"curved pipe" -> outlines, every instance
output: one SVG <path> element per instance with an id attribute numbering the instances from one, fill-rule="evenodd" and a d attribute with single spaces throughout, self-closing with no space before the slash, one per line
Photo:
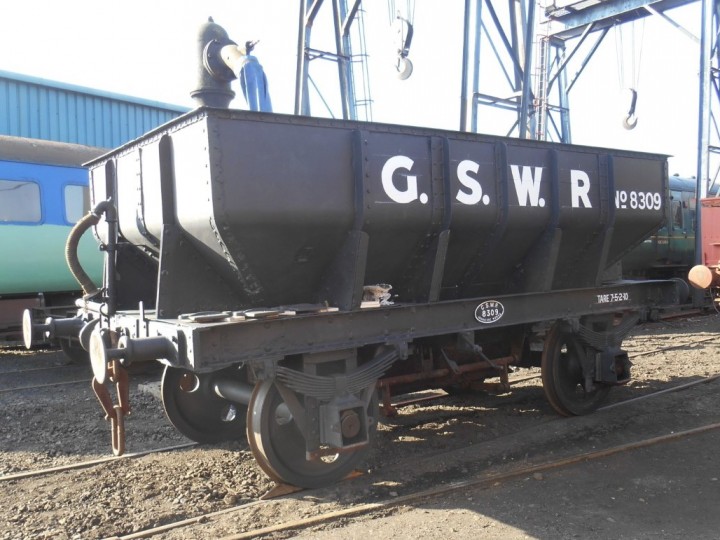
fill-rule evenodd
<path id="1" fill-rule="evenodd" d="M 230 81 L 235 80 L 235 75 L 225 64 L 220 56 L 221 49 L 227 45 L 236 45 L 229 38 L 226 31 L 209 17 L 207 22 L 200 27 L 197 37 L 197 88 L 189 93 L 198 106 L 206 106 L 222 108 L 228 108 L 235 94 L 230 87 Z"/>
<path id="2" fill-rule="evenodd" d="M 99 216 L 89 213 L 76 223 L 70 233 L 66 242 L 65 251 L 66 262 L 71 272 L 82 288 L 86 296 L 93 296 L 100 291 L 85 271 L 80 263 L 77 252 L 79 242 L 83 234 L 90 228 L 99 222 Z"/>
<path id="3" fill-rule="evenodd" d="M 83 234 L 89 229 L 98 223 L 102 214 L 107 212 L 109 221 L 114 218 L 114 208 L 109 199 L 108 201 L 103 201 L 96 205 L 91 212 L 78 221 L 71 231 L 66 242 L 65 251 L 66 261 L 71 272 L 82 288 L 86 297 L 91 297 L 97 294 L 100 290 L 84 270 L 81 264 L 77 253 L 80 240 Z"/>

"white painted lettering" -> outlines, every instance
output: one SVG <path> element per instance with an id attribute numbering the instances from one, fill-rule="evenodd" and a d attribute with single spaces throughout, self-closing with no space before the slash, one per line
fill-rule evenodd
<path id="1" fill-rule="evenodd" d="M 469 193 L 459 189 L 456 196 L 456 200 L 463 204 L 470 205 L 477 204 L 482 200 L 483 196 L 482 188 L 479 182 L 468 173 L 477 174 L 480 165 L 470 160 L 464 160 L 458 164 L 457 174 L 459 182 L 465 187 L 469 189 Z"/>
<path id="2" fill-rule="evenodd" d="M 579 208 L 581 200 L 584 208 L 593 208 L 588 195 L 590 188 L 590 180 L 588 174 L 580 170 L 571 170 L 571 203 L 573 208 Z"/>
<path id="3" fill-rule="evenodd" d="M 390 199 L 398 203 L 410 203 L 418 198 L 417 181 L 417 176 L 408 174 L 406 175 L 407 183 L 407 189 L 403 191 L 397 188 L 393 181 L 394 173 L 398 170 L 403 169 L 410 172 L 414 163 L 412 159 L 406 156 L 398 155 L 400 156 L 394 156 L 387 160 L 383 167 L 381 175 L 382 184 L 383 188 Z"/>
<path id="4" fill-rule="evenodd" d="M 530 206 L 536 206 L 545 207 L 545 200 L 539 196 L 542 177 L 543 167 L 535 167 L 527 166 L 522 166 L 522 172 L 519 165 L 510 165 L 519 205 L 522 206 L 527 206 L 529 200 Z"/>

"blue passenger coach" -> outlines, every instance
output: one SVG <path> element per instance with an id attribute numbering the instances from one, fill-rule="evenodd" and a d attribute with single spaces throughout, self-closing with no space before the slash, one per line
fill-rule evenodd
<path id="1" fill-rule="evenodd" d="M 89 210 L 88 173 L 82 164 L 101 155 L 105 149 L 73 144 L 5 136 L 0 136 L 0 338 L 6 342 L 19 340 L 19 323 L 23 309 L 32 308 L 38 317 L 64 312 L 79 294 L 79 286 L 68 269 L 65 259 L 65 242 L 72 226 Z M 80 257 L 90 276 L 101 283 L 102 277 L 102 257 L 93 238 L 88 234 L 80 245 Z"/>

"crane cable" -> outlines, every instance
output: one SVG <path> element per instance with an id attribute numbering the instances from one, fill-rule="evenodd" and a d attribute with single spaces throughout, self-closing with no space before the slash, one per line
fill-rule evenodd
<path id="1" fill-rule="evenodd" d="M 621 88 L 628 88 L 631 95 L 630 105 L 627 113 L 623 118 L 623 127 L 628 130 L 634 129 L 637 125 L 638 120 L 636 113 L 636 109 L 641 68 L 644 39 L 645 21 L 643 18 L 639 40 L 637 38 L 636 21 L 632 21 L 632 25 L 630 37 L 630 52 L 629 56 L 630 64 L 630 80 L 626 79 L 625 68 L 626 58 L 623 28 L 623 24 L 616 25 L 616 48 L 618 69 L 619 83 Z"/>
<path id="2" fill-rule="evenodd" d="M 404 14 L 397 6 L 395 0 L 388 0 L 388 14 L 391 27 L 397 28 L 397 32 L 399 37 L 399 44 L 397 51 L 396 69 L 398 78 L 402 80 L 409 78 L 413 70 L 413 66 L 408 57 L 410 47 L 414 32 L 415 4 L 415 0 L 406 0 Z"/>
<path id="3" fill-rule="evenodd" d="M 397 17 L 401 15 L 401 13 L 397 6 L 398 2 L 394 0 L 388 0 L 387 4 L 388 6 L 388 11 L 389 21 L 391 25 Z M 415 0 L 405 0 L 405 15 L 408 20 L 414 22 Z"/>

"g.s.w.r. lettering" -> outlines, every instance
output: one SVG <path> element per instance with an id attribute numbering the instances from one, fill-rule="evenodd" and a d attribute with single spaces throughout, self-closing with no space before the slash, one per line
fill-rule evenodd
<path id="1" fill-rule="evenodd" d="M 407 204 L 418 201 L 422 204 L 428 204 L 429 194 L 420 190 L 418 174 L 414 170 L 415 161 L 408 156 L 397 155 L 389 158 L 382 167 L 381 180 L 384 192 L 394 203 Z M 546 173 L 544 166 L 509 164 L 509 177 L 512 182 L 510 191 L 511 203 L 524 207 L 544 207 L 547 203 L 541 189 Z M 457 181 L 452 197 L 455 202 L 465 205 L 478 205 L 487 206 L 493 204 L 486 182 L 494 182 L 493 178 L 483 179 L 479 173 L 480 164 L 471 160 L 461 160 L 453 172 Z M 568 181 L 560 184 L 568 188 L 571 208 L 593 208 L 594 204 L 590 195 L 593 182 L 589 173 L 579 169 L 569 169 Z M 661 210 L 663 197 L 658 192 L 629 192 L 617 190 L 615 197 L 616 208 L 638 210 Z"/>

